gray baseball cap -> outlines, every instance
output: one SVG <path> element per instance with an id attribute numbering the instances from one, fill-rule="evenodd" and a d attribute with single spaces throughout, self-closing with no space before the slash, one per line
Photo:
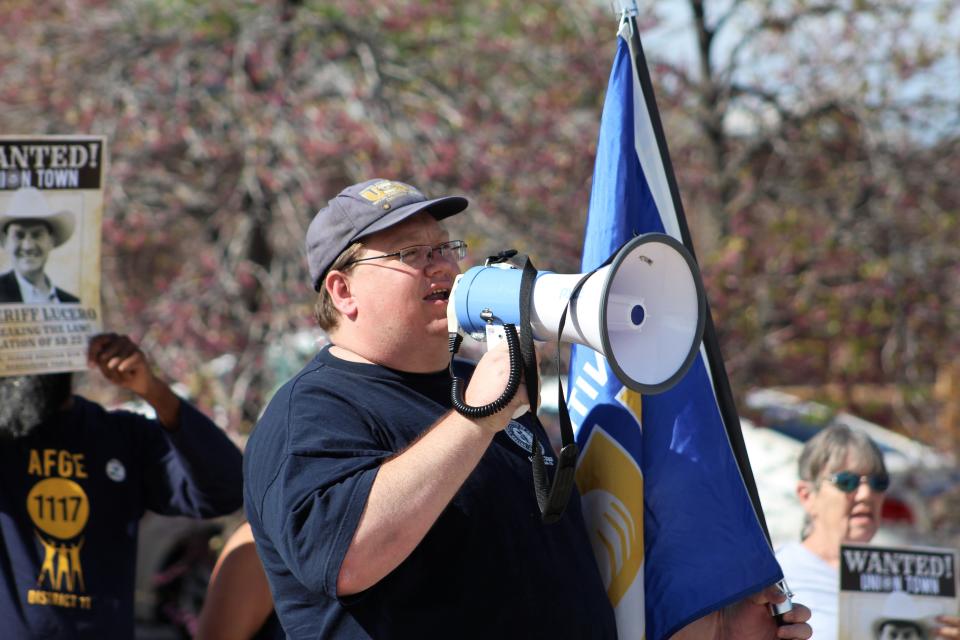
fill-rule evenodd
<path id="1" fill-rule="evenodd" d="M 467 209 L 468 200 L 460 196 L 449 196 L 430 200 L 418 189 L 406 183 L 384 179 L 373 179 L 345 188 L 315 215 L 308 228 L 306 236 L 306 252 L 311 281 L 316 291 L 320 291 L 320 279 L 340 254 L 356 241 L 393 226 L 421 211 L 426 211 L 439 221 Z"/>

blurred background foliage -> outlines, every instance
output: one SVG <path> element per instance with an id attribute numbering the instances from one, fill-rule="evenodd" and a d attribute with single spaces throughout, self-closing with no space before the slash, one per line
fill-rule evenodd
<path id="1" fill-rule="evenodd" d="M 112 153 L 104 226 L 103 293 L 106 328 L 133 334 L 167 375 L 179 381 L 234 434 L 247 433 L 275 386 L 299 366 L 312 348 L 311 292 L 301 242 L 312 214 L 345 185 L 374 176 L 408 180 L 433 195 L 456 191 L 470 197 L 472 214 L 453 220 L 453 232 L 470 242 L 472 262 L 508 246 L 530 254 L 538 268 L 577 272 L 602 100 L 615 46 L 616 16 L 606 2 L 544 0 L 520 3 L 497 0 L 284 1 L 170 0 L 0 0 L 0 130 L 7 134 L 105 133 Z M 952 0 L 668 0 L 641 3 L 639 20 L 680 188 L 734 392 L 762 386 L 786 386 L 945 448 L 957 447 L 957 426 L 948 409 L 960 402 L 960 334 L 960 7 Z"/>

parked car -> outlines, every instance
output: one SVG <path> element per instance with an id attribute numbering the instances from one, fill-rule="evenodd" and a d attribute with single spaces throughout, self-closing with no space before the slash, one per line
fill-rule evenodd
<path id="1" fill-rule="evenodd" d="M 748 393 L 741 411 L 750 418 L 741 418 L 741 428 L 767 524 L 774 547 L 799 539 L 804 516 L 795 492 L 797 481 L 797 461 L 805 442 L 828 424 L 841 423 L 866 432 L 880 447 L 892 480 L 882 512 L 882 527 L 875 540 L 879 543 L 903 543 L 954 546 L 960 543 L 960 523 L 956 515 L 960 509 L 960 471 L 952 458 L 922 443 L 845 412 L 838 412 L 822 404 L 806 401 L 775 389 L 758 389 Z M 545 376 L 541 381 L 541 416 L 555 449 L 560 445 L 557 427 L 557 377 Z"/>
<path id="2" fill-rule="evenodd" d="M 835 411 L 821 404 L 807 401 L 777 390 L 759 389 L 747 393 L 745 408 L 753 420 L 742 419 L 742 430 L 769 529 L 775 546 L 798 538 L 803 519 L 803 512 L 795 495 L 797 476 L 797 460 L 805 442 L 827 425 L 839 423 L 864 432 L 874 440 L 882 451 L 892 480 L 882 511 L 882 526 L 875 540 L 880 543 L 954 544 L 958 534 L 956 523 L 942 517 L 945 513 L 937 507 L 945 500 L 951 501 L 960 488 L 960 473 L 953 458 L 919 442 L 853 415 Z"/>
<path id="3" fill-rule="evenodd" d="M 240 514 L 205 520 L 159 515 L 148 511 L 141 520 L 138 545 L 134 605 L 138 639 L 173 640 L 193 638 L 199 613 L 203 603 L 212 569 L 227 537 L 241 522 Z"/>

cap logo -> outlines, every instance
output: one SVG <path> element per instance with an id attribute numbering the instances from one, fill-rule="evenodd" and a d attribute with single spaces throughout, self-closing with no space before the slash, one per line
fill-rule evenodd
<path id="1" fill-rule="evenodd" d="M 384 202 L 409 193 L 416 193 L 416 190 L 405 184 L 388 180 L 384 180 L 371 185 L 360 192 L 359 196 L 374 205 L 379 205 Z M 385 203 L 384 208 L 389 208 L 389 203 Z"/>

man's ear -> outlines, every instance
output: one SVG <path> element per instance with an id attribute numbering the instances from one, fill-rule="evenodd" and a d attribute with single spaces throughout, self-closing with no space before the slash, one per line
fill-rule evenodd
<path id="1" fill-rule="evenodd" d="M 344 272 L 333 270 L 327 273 L 323 283 L 335 307 L 344 317 L 351 318 L 356 317 L 357 307 L 357 303 L 352 294 L 349 277 Z"/>

